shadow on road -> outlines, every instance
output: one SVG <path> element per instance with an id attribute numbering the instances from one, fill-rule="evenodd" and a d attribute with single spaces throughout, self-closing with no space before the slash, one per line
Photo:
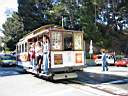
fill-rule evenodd
<path id="1" fill-rule="evenodd" d="M 125 80 L 125 82 L 119 82 L 114 84 L 125 84 L 123 83 L 128 84 L 128 77 L 120 76 L 109 74 L 98 73 L 88 72 L 78 72 L 78 78 L 76 79 L 60 80 L 53 82 L 56 83 L 71 84 L 86 84 L 84 85 L 89 84 L 95 84 L 93 85 L 98 84 L 102 84 L 115 81 L 121 80 Z"/>
<path id="2" fill-rule="evenodd" d="M 127 79 L 128 81 L 128 77 L 123 76 L 119 76 L 111 74 L 98 73 L 88 72 L 78 72 L 78 79 L 76 80 L 78 80 L 85 83 L 92 84 L 100 84 L 114 81 L 120 80 L 124 80 L 125 79 L 126 80 Z"/>
<path id="3" fill-rule="evenodd" d="M 0 77 L 10 76 L 17 75 L 22 75 L 23 73 L 17 71 L 16 69 L 17 68 L 12 66 L 10 67 L 0 67 Z"/>

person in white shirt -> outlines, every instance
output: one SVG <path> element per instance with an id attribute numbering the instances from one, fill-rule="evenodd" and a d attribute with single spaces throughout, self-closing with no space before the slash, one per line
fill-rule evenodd
<path id="1" fill-rule="evenodd" d="M 108 67 L 106 55 L 105 51 L 103 51 L 102 54 L 102 71 L 108 71 Z"/>
<path id="2" fill-rule="evenodd" d="M 43 72 L 46 74 L 48 74 L 49 60 L 49 39 L 47 35 L 44 35 L 43 38 Z"/>

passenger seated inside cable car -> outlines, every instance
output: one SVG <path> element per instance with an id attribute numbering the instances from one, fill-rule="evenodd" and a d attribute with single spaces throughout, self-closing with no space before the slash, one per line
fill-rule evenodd
<path id="1" fill-rule="evenodd" d="M 67 51 L 72 51 L 73 49 L 73 39 L 71 35 L 69 36 L 65 36 L 64 39 L 64 50 Z"/>

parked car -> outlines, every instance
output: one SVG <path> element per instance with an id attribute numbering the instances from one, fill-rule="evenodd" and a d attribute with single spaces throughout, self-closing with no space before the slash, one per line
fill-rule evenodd
<path id="1" fill-rule="evenodd" d="M 115 65 L 116 66 L 128 66 L 128 58 L 121 58 L 123 59 L 116 60 Z"/>
<path id="2" fill-rule="evenodd" d="M 113 55 L 106 54 L 108 55 L 106 55 L 107 63 L 110 65 L 114 65 L 115 61 L 115 59 Z M 100 54 L 98 55 L 96 55 L 94 61 L 96 64 L 97 65 L 103 64 L 102 63 L 102 55 Z"/>
<path id="3" fill-rule="evenodd" d="M 16 57 L 8 54 L 3 54 L 5 55 L 0 55 L 0 65 L 3 66 L 9 66 L 16 65 Z"/>

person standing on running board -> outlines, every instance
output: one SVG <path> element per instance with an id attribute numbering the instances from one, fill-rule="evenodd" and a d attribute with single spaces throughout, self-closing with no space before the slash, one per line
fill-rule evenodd
<path id="1" fill-rule="evenodd" d="M 44 35 L 43 38 L 43 72 L 46 74 L 48 74 L 48 70 L 49 62 L 49 39 L 47 35 Z"/>
<path id="2" fill-rule="evenodd" d="M 35 70 L 35 43 L 32 43 L 29 50 L 29 56 L 31 63 L 33 71 Z"/>
<path id="3" fill-rule="evenodd" d="M 42 49 L 41 42 L 37 41 L 35 47 L 36 58 L 37 64 L 37 73 L 41 73 L 41 66 L 43 58 L 42 54 L 43 52 L 42 53 L 43 50 Z"/>

